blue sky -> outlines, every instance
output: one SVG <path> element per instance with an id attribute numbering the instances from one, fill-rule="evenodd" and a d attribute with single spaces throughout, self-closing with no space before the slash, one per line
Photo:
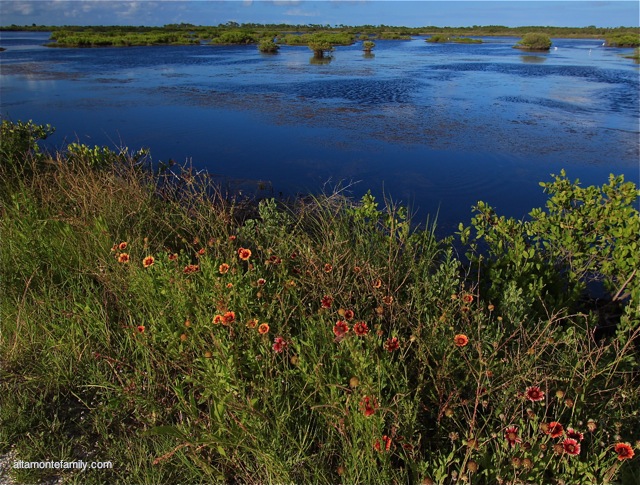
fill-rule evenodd
<path id="1" fill-rule="evenodd" d="M 199 25 L 215 25 L 228 22 L 351 25 L 373 24 L 400 25 L 415 27 L 431 25 L 440 26 L 502 25 L 511 26 L 535 25 L 552 26 L 587 26 L 610 27 L 639 25 L 640 9 L 638 1 L 551 1 L 539 0 L 481 1 L 455 0 L 441 1 L 419 0 L 332 0 L 310 1 L 278 0 L 230 0 L 222 1 L 200 0 L 143 0 L 131 1 L 109 0 L 0 0 L 0 25 L 18 24 L 75 25 L 159 25 L 184 22 Z"/>

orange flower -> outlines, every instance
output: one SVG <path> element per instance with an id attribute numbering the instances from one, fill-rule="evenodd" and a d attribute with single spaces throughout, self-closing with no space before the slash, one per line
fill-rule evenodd
<path id="1" fill-rule="evenodd" d="M 205 254 L 206 252 L 206 247 L 205 249 L 204 247 L 200 249 L 197 253 L 198 256 L 201 256 Z"/>
<path id="2" fill-rule="evenodd" d="M 566 438 L 562 443 L 563 448 L 564 450 L 568 455 L 575 456 L 580 454 L 580 444 L 575 439 L 571 438 Z"/>
<path id="3" fill-rule="evenodd" d="M 121 263 L 129 263 L 130 259 L 130 257 L 128 253 L 121 253 L 118 257 L 118 262 Z"/>
<path id="4" fill-rule="evenodd" d="M 354 314 L 355 315 L 353 310 L 345 310 L 344 313 L 344 318 L 347 320 L 351 320 L 354 318 Z"/>
<path id="5" fill-rule="evenodd" d="M 473 302 L 474 300 L 474 299 L 473 295 L 466 293 L 468 294 L 464 294 L 462 298 L 463 302 L 468 304 Z"/>
<path id="6" fill-rule="evenodd" d="M 262 323 L 258 328 L 258 332 L 261 334 L 265 334 L 269 332 L 270 328 L 268 324 L 266 323 Z"/>
<path id="7" fill-rule="evenodd" d="M 126 249 L 128 245 L 128 243 L 126 242 L 122 242 L 118 244 L 118 249 L 122 251 Z"/>
<path id="8" fill-rule="evenodd" d="M 256 319 L 252 319 L 245 325 L 249 328 L 255 328 L 258 324 L 258 320 Z"/>
<path id="9" fill-rule="evenodd" d="M 463 334 L 458 334 L 454 336 L 454 344 L 459 347 L 463 347 L 467 345 L 469 341 L 467 336 Z"/>
<path id="10" fill-rule="evenodd" d="M 400 345 L 399 346 L 399 341 L 397 337 L 392 337 L 394 338 L 390 338 L 385 342 L 384 347 L 388 352 L 392 352 L 399 349 Z"/>
<path id="11" fill-rule="evenodd" d="M 222 317 L 223 321 L 222 322 L 223 325 L 228 325 L 234 322 L 235 318 L 235 312 L 231 311 L 227 311 Z"/>
<path id="12" fill-rule="evenodd" d="M 153 265 L 155 261 L 155 260 L 153 256 L 148 256 L 143 259 L 143 265 L 146 269 L 147 268 Z"/>
<path id="13" fill-rule="evenodd" d="M 527 398 L 531 401 L 533 402 L 540 401 L 544 400 L 544 397 L 545 393 L 537 386 L 532 386 L 528 388 L 527 387 L 526 394 Z"/>
<path id="14" fill-rule="evenodd" d="M 382 282 L 381 279 L 375 279 L 372 284 L 373 288 L 377 289 L 381 287 L 382 286 Z"/>
<path id="15" fill-rule="evenodd" d="M 214 316 L 213 320 L 213 324 L 217 325 L 223 323 L 224 321 L 224 317 L 221 315 L 218 314 Z"/>
<path id="16" fill-rule="evenodd" d="M 360 402 L 360 406 L 361 410 L 366 417 L 372 416 L 375 412 L 377 408 L 377 404 L 375 398 L 367 396 L 364 396 Z"/>
<path id="17" fill-rule="evenodd" d="M 226 274 L 229 270 L 230 266 L 226 263 L 222 263 L 219 267 L 219 272 L 222 274 Z"/>
<path id="18" fill-rule="evenodd" d="M 190 274 L 199 271 L 199 266 L 197 265 L 190 264 L 186 266 L 183 271 L 184 274 Z"/>
<path id="19" fill-rule="evenodd" d="M 383 299 L 383 303 L 387 305 L 388 306 L 392 304 L 393 302 L 393 296 L 392 296 L 388 295 L 390 296 L 385 296 Z"/>
<path id="20" fill-rule="evenodd" d="M 518 428 L 514 426 L 512 426 L 507 428 L 506 427 L 504 436 L 508 443 L 512 447 L 516 445 L 516 443 L 520 443 L 523 441 L 519 438 L 518 433 Z"/>
<path id="21" fill-rule="evenodd" d="M 330 308 L 333 302 L 333 298 L 332 297 L 327 295 L 322 298 L 321 303 L 322 308 Z"/>
<path id="22" fill-rule="evenodd" d="M 176 253 L 171 253 L 170 255 L 169 253 L 168 259 L 171 261 L 176 261 L 178 258 L 178 254 Z"/>
<path id="23" fill-rule="evenodd" d="M 392 439 L 386 435 L 382 435 L 382 443 L 384 443 L 384 451 L 389 451 L 392 443 Z M 374 449 L 379 452 L 383 451 L 382 449 L 382 445 L 380 441 L 381 440 L 376 440 L 374 444 Z"/>
<path id="24" fill-rule="evenodd" d="M 331 272 L 333 270 L 333 266 L 331 264 L 327 263 L 324 266 L 324 271 L 327 273 Z"/>
<path id="25" fill-rule="evenodd" d="M 238 254 L 241 260 L 248 261 L 252 254 L 251 250 L 244 248 L 242 248 L 242 247 L 238 249 Z"/>
<path id="26" fill-rule="evenodd" d="M 346 322 L 342 321 L 338 321 L 335 325 L 334 324 L 333 331 L 337 338 L 338 337 L 342 337 L 347 333 L 349 332 L 349 328 Z"/>
<path id="27" fill-rule="evenodd" d="M 145 327 L 144 325 L 141 325 L 137 326 L 137 331 L 140 333 L 144 333 L 145 331 Z"/>
<path id="28" fill-rule="evenodd" d="M 230 237 L 229 235 L 229 241 L 235 241 L 237 237 L 235 235 L 231 235 Z"/>
<path id="29" fill-rule="evenodd" d="M 626 443 L 618 443 L 614 445 L 614 449 L 617 454 L 617 459 L 620 461 L 629 460 L 633 458 L 635 453 L 634 453 L 633 449 L 630 444 Z"/>
<path id="30" fill-rule="evenodd" d="M 357 322 L 354 326 L 353 328 L 354 332 L 357 336 L 364 336 L 368 334 L 369 330 L 368 325 L 364 322 Z"/>
<path id="31" fill-rule="evenodd" d="M 544 432 L 547 434 L 551 435 L 552 438 L 556 438 L 562 436 L 564 433 L 564 429 L 561 423 L 557 422 L 550 422 L 548 425 L 548 429 Z"/>

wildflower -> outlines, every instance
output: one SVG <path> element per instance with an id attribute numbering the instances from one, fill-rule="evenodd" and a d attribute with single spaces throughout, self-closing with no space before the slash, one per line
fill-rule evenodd
<path id="1" fill-rule="evenodd" d="M 121 242 L 120 244 L 119 242 L 118 249 L 121 251 L 125 250 L 127 248 L 128 244 L 127 242 Z"/>
<path id="2" fill-rule="evenodd" d="M 518 435 L 518 428 L 514 426 L 511 426 L 505 429 L 505 431 L 504 436 L 508 443 L 512 447 L 516 445 L 516 443 L 522 443 L 521 439 Z"/>
<path id="3" fill-rule="evenodd" d="M 467 293 L 463 295 L 462 300 L 465 303 L 469 304 L 473 302 L 474 300 L 474 299 L 473 295 Z"/>
<path id="4" fill-rule="evenodd" d="M 199 266 L 197 265 L 190 264 L 186 266 L 185 267 L 183 271 L 184 274 L 190 274 L 199 271 Z"/>
<path id="5" fill-rule="evenodd" d="M 349 327 L 345 321 L 340 320 L 335 324 L 333 328 L 333 332 L 336 336 L 337 337 L 342 337 L 349 331 Z"/>
<path id="6" fill-rule="evenodd" d="M 286 348 L 288 344 L 284 338 L 280 337 L 276 337 L 274 340 L 274 343 L 272 347 L 275 352 L 278 353 L 282 353 Z"/>
<path id="7" fill-rule="evenodd" d="M 257 285 L 260 286 L 264 286 L 266 284 L 266 280 L 263 278 L 259 278 L 257 281 Z"/>
<path id="8" fill-rule="evenodd" d="M 589 419 L 587 422 L 587 428 L 590 432 L 594 432 L 597 428 L 597 423 L 593 419 Z"/>
<path id="9" fill-rule="evenodd" d="M 345 310 L 344 314 L 344 318 L 347 320 L 351 320 L 353 319 L 355 315 L 353 310 Z"/>
<path id="10" fill-rule="evenodd" d="M 207 351 L 204 353 L 204 357 L 208 359 L 212 358 L 212 352 L 208 351 Z"/>
<path id="11" fill-rule="evenodd" d="M 359 266 L 355 266 L 353 269 L 353 270 L 355 273 L 359 273 L 361 272 L 361 268 Z"/>
<path id="12" fill-rule="evenodd" d="M 227 283 L 226 288 L 230 289 L 231 288 L 233 287 L 233 283 L 229 283 L 231 282 Z"/>
<path id="13" fill-rule="evenodd" d="M 382 442 L 384 445 L 384 451 L 389 451 L 392 443 L 392 439 L 386 435 L 382 435 Z M 374 444 L 374 449 L 379 452 L 383 451 L 381 442 L 377 439 Z"/>
<path id="14" fill-rule="evenodd" d="M 447 408 L 444 410 L 444 414 L 445 416 L 450 418 L 454 416 L 454 412 L 451 408 Z"/>
<path id="15" fill-rule="evenodd" d="M 228 325 L 234 322 L 235 318 L 235 312 L 231 311 L 227 311 L 222 317 L 222 324 L 224 325 Z"/>
<path id="16" fill-rule="evenodd" d="M 199 250 L 198 249 L 197 255 L 199 256 L 203 256 L 206 252 L 206 247 L 205 249 L 204 247 Z"/>
<path id="17" fill-rule="evenodd" d="M 178 257 L 178 254 L 176 253 L 170 253 L 168 257 L 169 261 L 177 261 Z"/>
<path id="18" fill-rule="evenodd" d="M 556 397 L 559 399 L 563 399 L 565 395 L 565 392 L 562 390 L 557 390 L 556 393 Z"/>
<path id="19" fill-rule="evenodd" d="M 579 441 L 577 442 L 582 441 L 584 437 L 583 433 L 580 432 L 572 428 L 567 428 L 566 433 L 566 437 Z"/>
<path id="20" fill-rule="evenodd" d="M 359 383 L 359 381 L 358 377 L 354 376 L 350 378 L 349 385 L 351 388 L 355 388 L 358 387 Z"/>
<path id="21" fill-rule="evenodd" d="M 563 445 L 559 443 L 557 443 L 553 445 L 553 449 L 555 453 L 560 455 L 564 454 L 565 451 Z"/>
<path id="22" fill-rule="evenodd" d="M 213 324 L 217 325 L 223 323 L 224 321 L 224 317 L 221 315 L 218 314 L 214 316 L 213 320 Z"/>
<path id="23" fill-rule="evenodd" d="M 322 298 L 321 303 L 322 308 L 330 308 L 333 302 L 333 298 L 330 296 L 327 295 Z"/>
<path id="24" fill-rule="evenodd" d="M 389 306 L 393 303 L 393 296 L 389 296 L 391 295 L 383 297 L 383 303 Z"/>
<path id="25" fill-rule="evenodd" d="M 525 469 L 529 470 L 533 468 L 533 463 L 531 459 L 529 458 L 524 458 L 522 463 Z"/>
<path id="26" fill-rule="evenodd" d="M 454 344 L 459 347 L 463 347 L 467 345 L 468 343 L 468 338 L 466 335 L 462 334 L 458 334 L 454 336 Z"/>
<path id="27" fill-rule="evenodd" d="M 292 260 L 297 258 L 297 256 L 298 256 L 296 252 L 293 252 L 290 256 L 290 257 Z"/>
<path id="28" fill-rule="evenodd" d="M 275 255 L 273 255 L 267 260 L 266 264 L 269 264 L 278 265 L 282 263 L 282 259 L 279 257 Z"/>
<path id="29" fill-rule="evenodd" d="M 571 456 L 575 456 L 580 454 L 580 445 L 578 441 L 572 438 L 566 438 L 562 443 L 563 448 L 566 453 Z"/>
<path id="30" fill-rule="evenodd" d="M 399 341 L 397 337 L 392 337 L 394 338 L 390 338 L 385 342 L 384 347 L 388 352 L 392 352 L 399 349 L 400 345 L 399 346 Z"/>
<path id="31" fill-rule="evenodd" d="M 333 266 L 331 264 L 327 263 L 324 266 L 324 270 L 326 273 L 330 273 L 333 269 Z"/>
<path id="32" fill-rule="evenodd" d="M 381 287 L 382 286 L 382 282 L 381 279 L 377 278 L 379 279 L 374 280 L 372 284 L 373 288 L 377 289 Z"/>
<path id="33" fill-rule="evenodd" d="M 187 336 L 184 332 L 182 335 L 181 333 L 180 340 L 184 342 L 185 341 L 187 340 Z"/>
<path id="34" fill-rule="evenodd" d="M 130 257 L 128 253 L 121 253 L 118 257 L 118 262 L 121 263 L 129 263 L 130 259 Z"/>
<path id="35" fill-rule="evenodd" d="M 521 458 L 517 457 L 513 457 L 511 461 L 512 465 L 514 468 L 518 468 L 521 466 L 522 462 Z"/>
<path id="36" fill-rule="evenodd" d="M 144 325 L 141 325 L 137 326 L 137 329 L 138 333 L 144 333 L 145 331 L 145 327 Z"/>
<path id="37" fill-rule="evenodd" d="M 249 328 L 255 328 L 258 324 L 258 320 L 254 318 L 254 319 L 249 320 L 246 325 Z"/>
<path id="38" fill-rule="evenodd" d="M 532 386 L 526 389 L 526 396 L 529 400 L 533 402 L 540 401 L 544 400 L 545 393 L 537 386 Z"/>
<path id="39" fill-rule="evenodd" d="M 614 445 L 614 449 L 618 456 L 617 457 L 618 460 L 621 461 L 632 459 L 635 453 L 634 453 L 633 449 L 630 444 L 626 443 L 618 443 Z"/>
<path id="40" fill-rule="evenodd" d="M 225 274 L 229 271 L 230 267 L 229 264 L 225 263 L 222 263 L 219 267 L 219 273 L 221 274 Z"/>
<path id="41" fill-rule="evenodd" d="M 228 237 L 229 241 L 235 241 L 237 237 L 238 236 L 232 235 Z"/>
<path id="42" fill-rule="evenodd" d="M 478 463 L 472 460 L 471 460 L 467 462 L 467 469 L 470 473 L 474 473 L 478 471 Z"/>
<path id="43" fill-rule="evenodd" d="M 248 261 L 252 254 L 251 250 L 244 248 L 242 248 L 242 247 L 238 249 L 238 254 L 241 260 Z"/>
<path id="44" fill-rule="evenodd" d="M 187 327 L 191 327 L 191 321 L 188 319 L 187 319 L 184 324 Z"/>
<path id="45" fill-rule="evenodd" d="M 489 312 L 493 312 L 495 308 L 493 304 L 489 304 L 487 308 Z"/>
<path id="46" fill-rule="evenodd" d="M 153 256 L 148 256 L 143 259 L 143 265 L 146 269 L 147 268 L 153 265 L 155 261 L 155 260 Z"/>
<path id="47" fill-rule="evenodd" d="M 544 430 L 545 434 L 549 434 L 552 438 L 556 438 L 562 436 L 564 433 L 564 429 L 560 422 L 550 422 L 546 431 L 545 432 Z"/>
<path id="48" fill-rule="evenodd" d="M 268 324 L 266 323 L 262 323 L 258 328 L 258 333 L 260 334 L 264 334 L 268 333 L 270 328 Z"/>
<path id="49" fill-rule="evenodd" d="M 364 396 L 360 402 L 360 406 L 361 410 L 366 417 L 372 416 L 376 412 L 377 404 L 374 398 L 368 396 Z"/>
<path id="50" fill-rule="evenodd" d="M 364 322 L 357 322 L 354 326 L 353 328 L 354 332 L 357 336 L 364 336 L 368 334 L 369 330 L 368 325 Z"/>
<path id="51" fill-rule="evenodd" d="M 565 400 L 565 406 L 569 408 L 572 408 L 574 405 L 574 401 L 571 399 L 569 398 Z"/>

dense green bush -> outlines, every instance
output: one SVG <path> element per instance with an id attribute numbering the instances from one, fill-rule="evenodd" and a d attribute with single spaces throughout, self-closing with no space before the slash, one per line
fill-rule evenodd
<path id="1" fill-rule="evenodd" d="M 548 35 L 541 33 L 526 33 L 523 37 L 514 47 L 519 49 L 537 51 L 545 51 L 549 50 L 552 44 L 551 40 Z"/>
<path id="2" fill-rule="evenodd" d="M 609 35 L 605 37 L 606 46 L 615 47 L 636 47 L 640 46 L 640 34 L 627 33 L 623 34 Z"/>
<path id="3" fill-rule="evenodd" d="M 261 52 L 266 53 L 276 53 L 279 49 L 280 48 L 273 40 L 269 39 L 264 39 L 259 42 L 258 46 L 258 50 Z"/>

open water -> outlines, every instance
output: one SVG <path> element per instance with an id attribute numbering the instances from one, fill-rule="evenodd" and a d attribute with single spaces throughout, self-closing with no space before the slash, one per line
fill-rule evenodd
<path id="1" fill-rule="evenodd" d="M 56 148 L 73 141 L 113 147 L 149 148 L 154 160 L 186 162 L 214 174 L 230 189 L 250 191 L 260 187 L 264 196 L 329 191 L 341 183 L 354 198 L 370 190 L 380 198 L 384 196 L 409 206 L 418 221 L 437 215 L 440 230 L 449 233 L 472 216 L 471 206 L 481 199 L 494 206 L 499 214 L 520 218 L 546 201 L 539 183 L 564 168 L 571 179 L 579 178 L 584 185 L 605 183 L 612 172 L 639 184 L 639 67 L 624 56 L 632 50 L 603 48 L 601 40 L 555 39 L 550 53 L 526 53 L 512 48 L 518 38 L 485 38 L 482 45 L 428 44 L 419 36 L 410 41 L 377 41 L 373 56 L 365 56 L 360 45 L 337 47 L 330 62 L 315 64 L 307 47 L 282 47 L 277 55 L 260 54 L 254 46 L 173 46 L 83 49 L 45 48 L 48 33 L 2 32 L 0 46 L 8 49 L 0 54 L 0 116 L 51 124 L 57 129 L 49 144 Z"/>

